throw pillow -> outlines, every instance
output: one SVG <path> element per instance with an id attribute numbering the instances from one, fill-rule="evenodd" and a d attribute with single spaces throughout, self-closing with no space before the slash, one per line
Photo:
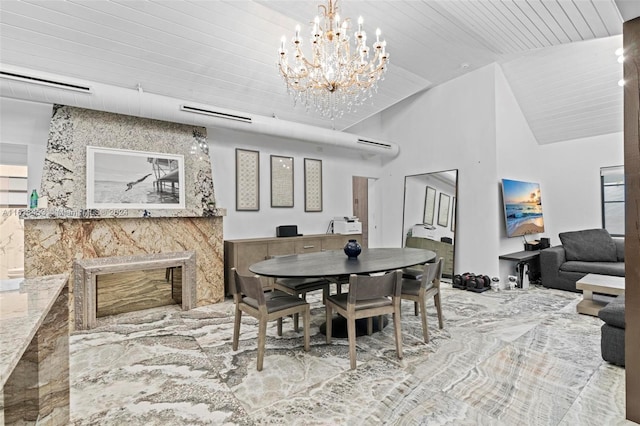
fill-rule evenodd
<path id="1" fill-rule="evenodd" d="M 559 236 L 565 250 L 566 260 L 585 261 L 592 261 L 617 262 L 617 255 L 616 244 L 606 229 L 591 229 L 578 231 L 560 233 Z"/>

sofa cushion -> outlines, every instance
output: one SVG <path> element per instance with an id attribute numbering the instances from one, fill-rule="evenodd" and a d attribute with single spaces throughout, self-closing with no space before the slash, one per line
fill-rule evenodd
<path id="1" fill-rule="evenodd" d="M 606 323 L 611 326 L 620 328 L 625 329 L 625 296 L 621 294 L 599 311 L 598 315 L 600 319 Z"/>
<path id="2" fill-rule="evenodd" d="M 586 274 L 591 273 L 597 274 L 618 276 L 625 277 L 625 266 L 623 262 L 595 262 L 573 261 L 567 261 L 560 266 L 560 271 L 571 272 L 578 272 Z"/>
<path id="3" fill-rule="evenodd" d="M 565 251 L 567 260 L 580 261 L 592 261 L 613 262 L 617 262 L 617 252 L 615 243 L 606 229 L 590 229 L 578 231 L 560 233 L 559 236 Z"/>

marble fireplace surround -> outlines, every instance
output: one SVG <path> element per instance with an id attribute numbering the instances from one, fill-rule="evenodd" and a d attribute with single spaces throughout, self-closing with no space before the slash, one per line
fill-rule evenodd
<path id="1" fill-rule="evenodd" d="M 94 328 L 96 324 L 97 300 L 97 276 L 104 274 L 119 273 L 137 271 L 149 269 L 160 269 L 176 267 L 181 267 L 182 281 L 182 310 L 189 310 L 195 307 L 196 297 L 196 252 L 178 252 L 176 253 L 165 253 L 129 256 L 112 257 L 77 260 L 74 263 L 75 323 L 75 330 L 84 330 Z"/>

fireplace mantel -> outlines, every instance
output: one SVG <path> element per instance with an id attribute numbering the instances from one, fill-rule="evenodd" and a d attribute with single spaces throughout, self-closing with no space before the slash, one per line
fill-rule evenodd
<path id="1" fill-rule="evenodd" d="M 70 276 L 70 317 L 75 318 L 73 264 L 75 260 L 127 256 L 147 255 L 186 251 L 196 252 L 196 285 L 195 306 L 202 306 L 220 302 L 224 300 L 223 216 L 161 217 L 156 216 L 146 217 L 83 217 L 58 211 L 57 216 L 25 218 L 24 223 L 25 251 L 24 271 L 26 278 L 65 273 Z M 33 214 L 37 215 L 41 209 L 32 209 Z M 57 209 L 42 209 L 48 211 Z"/>
<path id="2" fill-rule="evenodd" d="M 53 208 L 19 209 L 18 214 L 20 219 L 36 220 L 41 219 L 101 219 L 112 218 L 116 219 L 137 218 L 186 218 L 209 217 L 221 217 L 226 216 L 226 208 L 214 208 L 205 210 L 185 209 L 165 209 L 161 210 L 155 209 L 151 210 L 133 209 L 76 209 L 70 208 L 56 207 Z"/>

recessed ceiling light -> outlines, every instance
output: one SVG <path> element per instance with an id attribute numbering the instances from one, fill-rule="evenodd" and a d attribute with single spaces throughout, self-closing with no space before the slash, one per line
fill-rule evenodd
<path id="1" fill-rule="evenodd" d="M 623 55 L 624 51 L 624 49 L 622 48 L 618 48 L 615 52 L 616 55 L 619 56 Z"/>
<path id="2" fill-rule="evenodd" d="M 621 55 L 617 58 L 618 63 L 621 63 L 621 65 L 624 61 L 625 57 Z"/>
<path id="3" fill-rule="evenodd" d="M 618 85 L 621 87 L 623 87 L 625 85 L 625 81 L 622 79 L 618 81 Z"/>

